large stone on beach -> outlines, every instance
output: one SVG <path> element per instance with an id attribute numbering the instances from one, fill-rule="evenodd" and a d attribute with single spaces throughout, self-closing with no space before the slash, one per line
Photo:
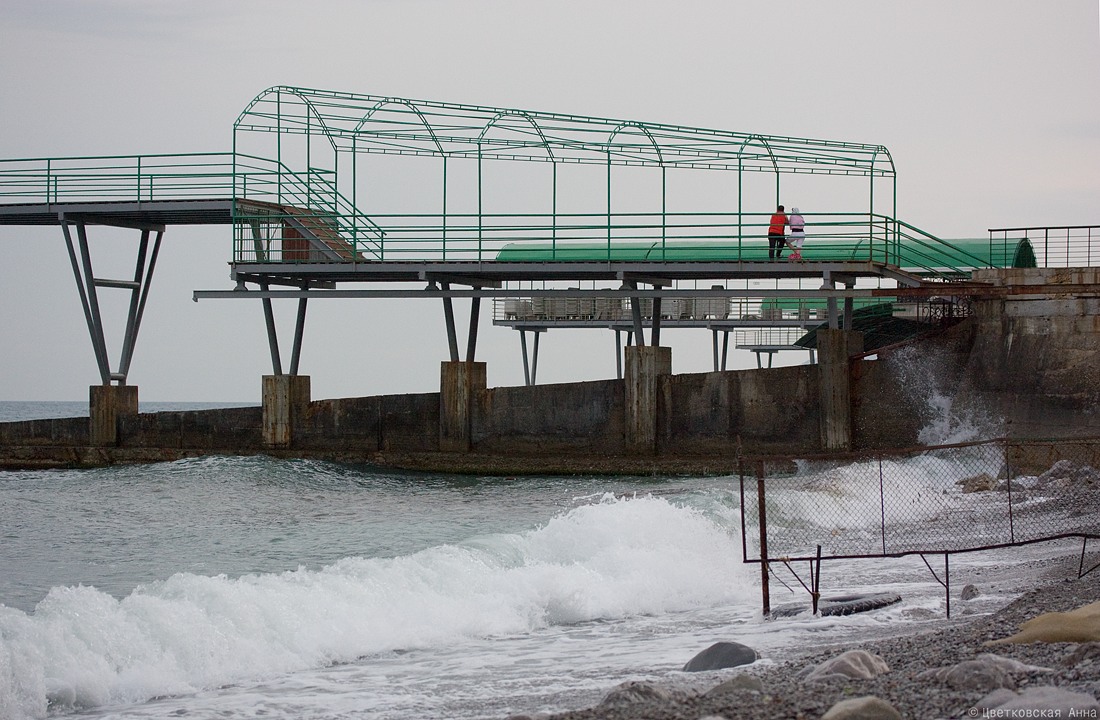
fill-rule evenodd
<path id="1" fill-rule="evenodd" d="M 1058 461 L 1047 471 L 1038 476 L 1037 485 L 1041 487 L 1051 487 L 1063 489 L 1068 488 L 1078 488 L 1100 483 L 1100 471 L 1088 465 L 1083 465 L 1070 460 L 1063 459 Z"/>
<path id="2" fill-rule="evenodd" d="M 866 696 L 839 701 L 822 716 L 822 720 L 901 720 L 902 716 L 890 703 L 875 696 Z"/>
<path id="3" fill-rule="evenodd" d="M 869 679 L 890 671 L 888 664 L 880 657 L 863 650 L 849 650 L 834 658 L 827 660 L 808 671 L 804 678 L 806 682 L 814 682 L 838 679 L 846 680 L 851 679 Z"/>
<path id="4" fill-rule="evenodd" d="M 1100 660 L 1100 643 L 1092 642 L 1078 644 L 1061 662 L 1061 666 L 1071 668 L 1083 663 L 1094 663 Z"/>
<path id="5" fill-rule="evenodd" d="M 758 678 L 748 674 L 742 673 L 714 687 L 705 693 L 706 697 L 714 697 L 722 695 L 734 693 L 749 692 L 762 693 L 764 690 L 763 682 Z"/>
<path id="6" fill-rule="evenodd" d="M 1057 612 L 1045 613 L 1022 623 L 1020 632 L 1010 637 L 987 642 L 987 645 L 1040 642 L 1054 643 L 1059 642 L 1093 642 L 1100 641 L 1100 602 L 1096 602 L 1068 612 Z"/>
<path id="7" fill-rule="evenodd" d="M 699 653 L 684 666 L 683 671 L 688 672 L 696 672 L 707 671 L 746 665 L 755 662 L 758 658 L 756 651 L 752 648 L 736 642 L 718 642 Z"/>
<path id="8" fill-rule="evenodd" d="M 970 660 L 954 665 L 926 671 L 918 675 L 918 679 L 934 679 L 956 690 L 970 690 L 987 691 L 1000 688 L 1016 688 L 1018 676 L 1033 673 L 1051 673 L 1050 669 L 1025 664 L 1009 658 L 987 653 Z"/>
<path id="9" fill-rule="evenodd" d="M 955 483 L 961 487 L 963 493 L 983 492 L 993 490 L 997 484 L 996 480 L 988 473 L 981 473 L 981 474 L 962 479 Z"/>
<path id="10" fill-rule="evenodd" d="M 643 702 L 668 701 L 674 698 L 669 691 L 652 684 L 635 681 L 629 681 L 621 684 L 612 689 L 602 701 L 598 707 L 605 707 L 621 705 L 628 705 Z"/>
<path id="11" fill-rule="evenodd" d="M 1001 689 L 989 694 L 977 703 L 975 709 L 987 711 L 996 710 L 996 713 L 989 713 L 989 717 L 1097 717 L 1100 712 L 1100 705 L 1093 696 L 1085 693 L 1075 692 L 1052 686 L 1029 687 L 1019 694 L 1009 690 Z M 1038 715 L 1039 710 L 1046 714 Z"/>

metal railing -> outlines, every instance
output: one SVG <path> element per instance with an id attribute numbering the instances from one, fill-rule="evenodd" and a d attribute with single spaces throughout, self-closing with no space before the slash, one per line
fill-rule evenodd
<path id="1" fill-rule="evenodd" d="M 1053 226 L 989 229 L 990 244 L 1002 257 L 1006 257 L 1019 245 L 1021 240 L 1027 240 L 1034 253 L 1037 265 L 1041 267 L 1090 267 L 1100 262 L 1100 225 L 1079 225 L 1077 226 Z"/>
<path id="2" fill-rule="evenodd" d="M 743 561 L 763 565 L 764 605 L 768 606 L 767 577 L 773 566 L 809 560 L 813 576 L 815 564 L 823 560 L 944 555 L 946 576 L 940 582 L 947 588 L 947 557 L 952 554 L 1015 546 L 1072 537 L 1086 539 L 1100 538 L 1100 518 L 1088 510 L 1100 504 L 1100 438 L 1032 441 L 1004 440 L 919 448 L 887 454 L 834 456 L 808 459 L 744 458 L 740 477 Z"/>
<path id="3" fill-rule="evenodd" d="M 234 161 L 235 187 L 234 198 L 269 204 L 261 207 L 253 203 L 237 203 L 234 210 L 233 258 L 235 262 L 248 263 L 314 262 L 332 260 L 331 256 L 303 247 L 302 233 L 290 229 L 302 225 L 304 217 L 293 209 L 308 209 L 307 221 L 313 234 L 325 236 L 333 243 L 341 246 L 340 259 L 352 261 L 384 260 L 384 231 L 337 190 L 335 172 L 311 167 L 305 174 L 296 173 L 274 161 L 253 156 L 237 154 Z"/>
<path id="4" fill-rule="evenodd" d="M 827 320 L 827 301 L 823 299 L 801 298 L 705 297 L 682 297 L 670 296 L 662 298 L 661 315 L 662 320 L 723 323 L 779 321 L 808 324 Z M 602 297 L 596 289 L 574 297 L 544 297 L 493 299 L 493 321 L 501 325 L 517 321 L 527 321 L 554 324 L 568 324 L 575 321 L 628 322 L 632 319 L 630 298 L 620 297 Z M 889 298 L 854 298 L 853 303 L 855 309 L 892 302 Z M 642 319 L 652 320 L 654 309 L 653 298 L 639 298 Z"/>
<path id="5" fill-rule="evenodd" d="M 347 260 L 485 261 L 562 262 L 578 260 L 612 260 L 750 262 L 768 259 L 767 227 L 770 213 L 523 213 L 363 214 L 354 202 L 339 191 L 335 172 L 314 167 L 298 173 L 273 159 L 238 153 L 194 153 L 0 160 L 0 203 L 56 204 L 77 202 L 144 201 L 219 198 L 258 201 L 306 209 L 351 248 Z M 965 276 L 973 269 L 1004 264 L 1017 237 L 1007 230 L 1000 242 L 946 241 L 897 219 L 873 213 L 821 213 L 807 216 L 809 223 L 803 257 L 808 261 L 864 261 L 896 266 L 923 276 L 948 280 Z M 235 263 L 307 261 L 294 243 L 292 252 L 284 255 L 281 242 L 296 214 L 266 207 L 260 211 L 236 210 L 233 257 Z M 1041 254 L 1055 261 L 1076 259 L 1078 244 L 1061 253 L 1048 227 Z M 1091 228 L 1086 228 L 1085 262 L 1091 261 Z"/>
<path id="6" fill-rule="evenodd" d="M 125 156 L 97 156 L 62 158 L 37 158 L 0 160 L 0 202 L 8 203 L 49 204 L 83 202 L 125 201 L 138 202 L 168 199 L 230 198 L 234 185 L 233 156 L 229 153 L 192 153 Z"/>

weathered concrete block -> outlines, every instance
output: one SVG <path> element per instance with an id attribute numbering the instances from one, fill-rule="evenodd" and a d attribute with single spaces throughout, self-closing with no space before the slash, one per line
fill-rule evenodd
<path id="1" fill-rule="evenodd" d="M 658 378 L 672 373 L 671 348 L 658 346 L 630 346 L 625 351 L 624 387 L 625 401 L 625 444 L 628 451 L 651 455 L 657 452 L 658 404 Z"/>
<path id="2" fill-rule="evenodd" d="M 119 443 L 118 421 L 121 416 L 138 415 L 138 386 L 92 385 L 90 389 L 89 402 L 89 422 L 90 444 L 97 446 L 112 446 Z"/>
<path id="3" fill-rule="evenodd" d="M 487 385 L 486 364 L 481 362 L 448 361 L 441 364 L 440 404 L 439 421 L 439 449 L 446 452 L 469 452 L 472 446 L 472 417 L 477 399 L 485 390 Z"/>
<path id="4" fill-rule="evenodd" d="M 267 375 L 262 377 L 263 436 L 264 445 L 272 448 L 289 447 L 293 445 L 295 424 L 308 413 L 310 400 L 310 377 L 301 375 Z"/>
<path id="5" fill-rule="evenodd" d="M 819 329 L 817 335 L 820 381 L 821 429 L 821 442 L 823 450 L 849 450 L 852 445 L 851 381 L 850 356 L 863 352 L 862 334 L 844 330 Z"/>

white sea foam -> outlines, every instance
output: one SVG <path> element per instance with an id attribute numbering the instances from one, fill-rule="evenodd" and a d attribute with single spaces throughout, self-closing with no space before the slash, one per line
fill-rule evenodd
<path id="1" fill-rule="evenodd" d="M 90 587 L 56 587 L 30 614 L 0 606 L 0 715 L 11 718 L 44 717 L 48 708 L 85 708 L 130 703 L 343 662 L 390 651 L 443 646 L 472 638 L 520 634 L 552 625 L 682 611 L 751 598 L 742 566 L 729 562 L 734 546 L 730 533 L 700 513 L 651 496 L 619 499 L 609 496 L 553 518 L 543 526 L 520 534 L 484 536 L 395 558 L 347 558 L 323 569 L 233 577 L 178 574 L 118 599 Z"/>

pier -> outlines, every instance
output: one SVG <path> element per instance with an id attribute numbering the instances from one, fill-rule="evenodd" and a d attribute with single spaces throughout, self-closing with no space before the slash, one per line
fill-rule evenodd
<path id="1" fill-rule="evenodd" d="M 262 446 L 270 450 L 302 446 L 314 408 L 308 375 L 300 368 L 309 301 L 330 298 L 439 298 L 445 321 L 448 355 L 442 359 L 434 451 L 470 454 L 481 445 L 476 417 L 485 404 L 485 369 L 476 356 L 483 299 L 492 301 L 491 323 L 517 330 L 526 386 L 536 388 L 539 336 L 555 328 L 589 328 L 615 332 L 619 390 L 624 414 L 612 424 L 624 439 L 607 446 L 647 456 L 660 454 L 662 422 L 681 410 L 660 399 L 662 378 L 672 374 L 671 350 L 661 345 L 662 328 L 696 328 L 710 331 L 715 374 L 725 372 L 730 334 L 738 347 L 756 352 L 760 369 L 778 352 L 806 352 L 814 364 L 786 374 L 813 374 L 818 433 L 801 432 L 801 445 L 835 451 L 853 447 L 850 361 L 968 317 L 975 303 L 1022 292 L 1018 285 L 979 278 L 995 269 L 1092 266 L 1096 227 L 990 230 L 988 239 L 942 239 L 897 217 L 896 175 L 890 151 L 880 145 L 780 136 L 279 86 L 262 91 L 239 113 L 230 152 L 2 160 L 0 164 L 0 225 L 57 225 L 66 246 L 100 376 L 90 391 L 89 447 L 116 447 L 128 437 L 127 418 L 137 414 L 137 388 L 127 381 L 161 246 L 174 225 L 225 225 L 232 283 L 224 289 L 195 289 L 195 300 L 258 301 L 267 332 L 272 374 L 263 376 Z M 801 262 L 768 259 L 767 220 L 791 179 L 837 185 L 848 206 L 806 213 L 809 235 Z M 103 278 L 92 270 L 97 227 L 131 228 L 138 239 L 132 276 Z M 107 348 L 99 296 L 108 290 L 129 293 L 121 349 Z M 275 301 L 296 303 L 295 326 L 281 335 L 272 306 Z M 858 324 L 866 317 L 892 320 L 889 330 L 879 321 L 871 348 Z M 454 318 L 456 302 L 469 302 L 469 325 L 461 329 Z M 1072 289 L 1090 297 L 1097 287 L 1091 275 Z M 717 207 L 692 198 L 726 198 Z"/>

